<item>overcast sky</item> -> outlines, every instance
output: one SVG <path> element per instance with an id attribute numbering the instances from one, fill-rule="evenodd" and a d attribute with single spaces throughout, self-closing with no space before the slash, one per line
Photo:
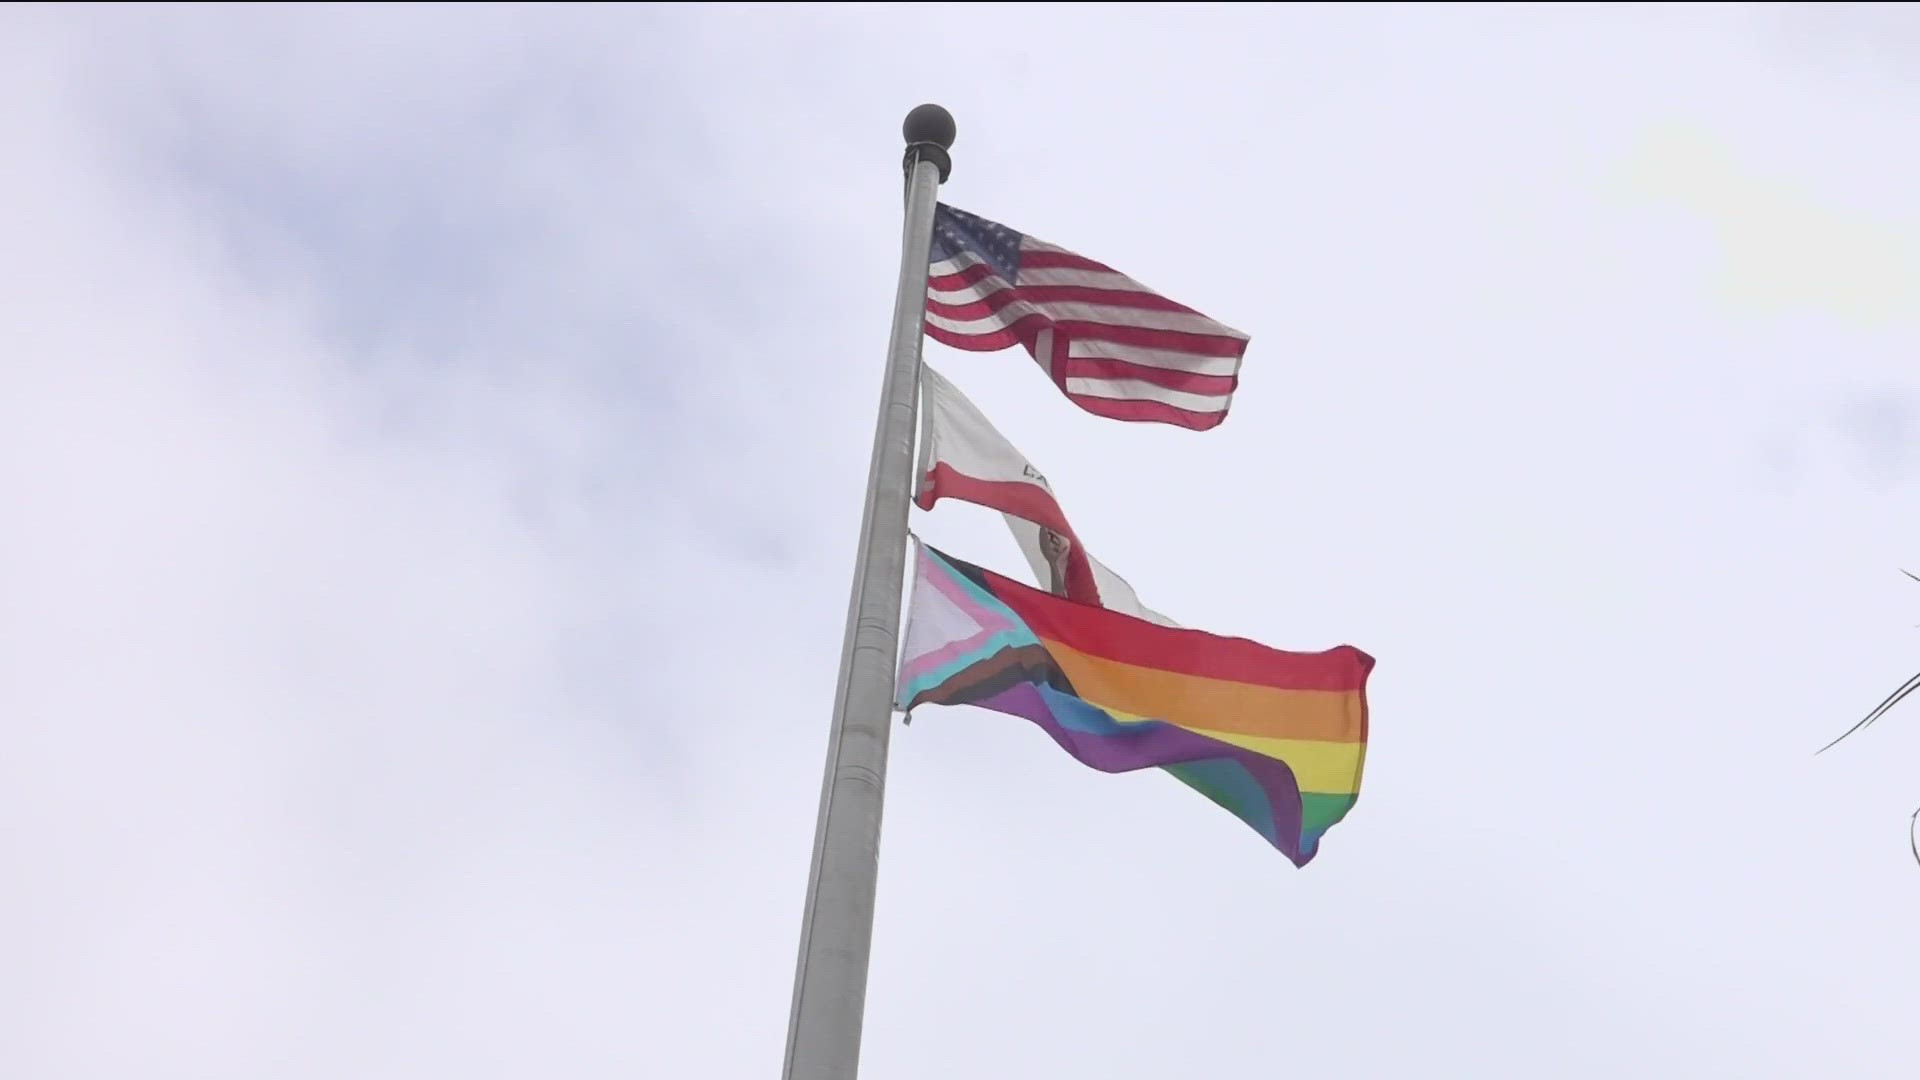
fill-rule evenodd
<path id="1" fill-rule="evenodd" d="M 1907 852 L 1907 816 L 1920 801 L 1920 701 L 1818 759 L 1812 755 L 1920 664 L 1920 427 L 1920 22 L 1909 7 L 1072 9 L 1068 8 L 9 8 L 0 17 L 0 1075 L 28 1080 L 773 1077 L 782 1054 L 811 835 L 898 256 L 900 116 L 933 99 L 959 120 L 948 202 L 1106 262 L 1253 336 L 1232 416 L 1209 433 L 1100 420 L 1068 404 L 1021 353 L 926 352 L 1053 482 L 1081 537 L 1153 607 L 1184 624 L 1302 650 L 1349 642 L 1375 655 L 1370 755 L 1359 803 L 1303 871 L 1169 776 L 1097 774 L 1014 717 L 929 708 L 894 733 L 863 1078 L 1910 1076 L 1920 1049 L 1920 871 Z M 1016 547 L 991 512 L 947 503 L 913 527 L 956 555 L 1024 576 Z"/>

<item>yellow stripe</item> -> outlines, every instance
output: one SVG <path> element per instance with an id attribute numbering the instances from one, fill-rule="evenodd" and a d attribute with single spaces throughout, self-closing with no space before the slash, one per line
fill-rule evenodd
<path id="1" fill-rule="evenodd" d="M 1269 738 L 1188 727 L 1195 732 L 1282 761 L 1290 767 L 1301 791 L 1326 794 L 1352 794 L 1358 791 L 1366 746 L 1361 743 Z"/>
<path id="2" fill-rule="evenodd" d="M 1271 738 L 1179 725 L 1195 733 L 1243 748 L 1282 761 L 1289 766 L 1302 793 L 1353 795 L 1359 790 L 1364 767 L 1365 743 Z M 1101 705 L 1103 711 L 1120 723 L 1151 722 L 1156 718 L 1136 715 Z"/>
<path id="3" fill-rule="evenodd" d="M 1107 707 L 1120 703 L 1133 715 L 1153 717 L 1185 727 L 1227 731 L 1253 737 L 1358 742 L 1365 736 L 1361 695 L 1353 691 L 1289 690 L 1170 672 L 1092 656 L 1055 641 L 1042 639 L 1044 645 L 1083 699 Z"/>

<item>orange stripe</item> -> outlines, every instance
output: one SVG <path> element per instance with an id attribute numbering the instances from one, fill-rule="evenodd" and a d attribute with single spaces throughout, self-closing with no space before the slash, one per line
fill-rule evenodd
<path id="1" fill-rule="evenodd" d="M 1269 738 L 1346 742 L 1364 741 L 1367 720 L 1360 691 L 1292 690 L 1181 674 L 1093 656 L 1044 637 L 1041 641 L 1084 700 L 1137 716 L 1159 719 L 1184 727 Z"/>

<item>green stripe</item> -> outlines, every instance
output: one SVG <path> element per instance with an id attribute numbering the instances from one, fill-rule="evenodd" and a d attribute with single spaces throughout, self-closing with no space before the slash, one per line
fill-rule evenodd
<path id="1" fill-rule="evenodd" d="M 1302 834 L 1310 836 L 1323 832 L 1342 819 L 1357 799 L 1355 794 L 1302 793 Z"/>

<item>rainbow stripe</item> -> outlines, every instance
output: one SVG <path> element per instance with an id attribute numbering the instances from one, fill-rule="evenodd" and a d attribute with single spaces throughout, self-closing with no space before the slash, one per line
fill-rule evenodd
<path id="1" fill-rule="evenodd" d="M 1349 645 L 1315 653 L 1285 652 L 1250 641 L 1165 626 L 1043 593 L 918 544 L 915 581 L 895 697 L 896 707 L 908 712 L 922 704 L 973 705 L 1029 719 L 1080 762 L 1109 773 L 1160 767 L 1246 822 L 1299 867 L 1312 860 L 1322 835 L 1345 816 L 1357 797 L 1364 761 L 1368 717 L 1365 687 L 1375 659 Z"/>

